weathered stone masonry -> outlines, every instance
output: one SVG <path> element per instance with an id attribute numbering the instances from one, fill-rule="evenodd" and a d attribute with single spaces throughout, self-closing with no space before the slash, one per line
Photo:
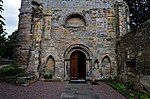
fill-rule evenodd
<path id="1" fill-rule="evenodd" d="M 20 19 L 19 24 L 18 43 L 16 46 L 14 63 L 18 66 L 28 68 L 28 72 L 38 73 L 43 74 L 47 72 L 53 73 L 54 78 L 71 79 L 97 79 L 97 80 L 110 77 L 115 77 L 117 72 L 116 56 L 115 49 L 117 40 L 122 36 L 126 34 L 127 30 L 126 21 L 127 23 L 127 12 L 128 12 L 126 4 L 121 0 L 38 0 L 34 1 L 30 0 L 22 0 L 22 4 L 19 15 Z M 74 68 L 74 58 L 77 57 L 76 61 L 77 67 Z M 74 74 L 75 68 L 78 68 Z M 84 65 L 83 67 L 79 65 Z"/>
<path id="2" fill-rule="evenodd" d="M 130 32 L 126 34 L 126 35 L 122 37 L 120 41 L 119 40 L 117 44 L 118 60 L 118 75 L 121 80 L 125 83 L 128 84 L 126 83 L 132 84 L 132 87 L 141 91 L 144 91 L 143 86 L 149 91 L 150 91 L 150 55 L 150 20 L 147 20 L 147 21 L 143 23 L 139 26 L 135 32 L 130 33 Z"/>

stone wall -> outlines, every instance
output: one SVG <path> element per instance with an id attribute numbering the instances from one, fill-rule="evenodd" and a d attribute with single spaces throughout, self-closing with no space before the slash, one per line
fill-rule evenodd
<path id="1" fill-rule="evenodd" d="M 118 59 L 118 75 L 121 75 L 122 80 L 127 83 L 128 82 L 135 83 L 135 86 L 137 82 L 138 83 L 142 84 L 144 87 L 149 89 L 150 88 L 150 84 L 148 79 L 150 78 L 150 43 L 150 20 L 147 20 L 147 21 L 140 25 L 135 32 L 129 33 L 122 37 L 120 41 L 118 41 L 116 47 L 117 45 Z M 132 76 L 133 76 L 133 79 L 131 80 L 128 79 Z M 126 75 L 128 75 L 127 77 L 123 77 Z"/>
<path id="2" fill-rule="evenodd" d="M 19 24 L 18 31 L 19 33 L 17 35 L 17 43 L 15 49 L 14 59 L 13 62 L 14 60 L 13 64 L 18 66 L 21 67 L 27 67 L 28 65 L 29 58 L 30 48 L 32 45 L 32 38 L 31 29 L 32 17 L 31 2 L 30 4 L 29 0 L 22 0 L 22 3 L 19 16 Z"/>
<path id="3" fill-rule="evenodd" d="M 127 8 L 126 4 L 121 0 L 44 0 L 38 0 L 34 1 L 28 0 L 22 0 L 22 5 L 20 11 L 20 17 L 18 39 L 18 43 L 16 46 L 14 63 L 18 66 L 28 67 L 28 71 L 43 73 L 42 72 L 49 68 L 48 66 L 54 67 L 49 70 L 45 71 L 52 71 L 55 77 L 58 77 L 66 79 L 70 79 L 70 58 L 71 54 L 75 51 L 80 51 L 84 53 L 86 57 L 86 79 L 97 79 L 97 80 L 105 78 L 112 77 L 116 76 L 117 70 L 116 59 L 115 46 L 117 39 L 126 34 L 127 30 L 126 22 L 127 20 Z M 51 58 L 54 61 L 49 62 Z M 52 62 L 54 64 L 48 64 Z"/>

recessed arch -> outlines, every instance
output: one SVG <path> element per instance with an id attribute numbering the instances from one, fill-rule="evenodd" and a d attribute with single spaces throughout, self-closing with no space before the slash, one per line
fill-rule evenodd
<path id="1" fill-rule="evenodd" d="M 97 69 L 99 68 L 99 62 L 97 58 L 94 62 L 94 66 L 96 70 Z"/>
<path id="2" fill-rule="evenodd" d="M 102 72 L 102 74 L 101 72 L 102 76 L 107 77 L 111 75 L 111 62 L 110 57 L 106 55 L 107 56 L 104 56 L 101 62 L 101 67 L 102 71 L 101 69 Z"/>
<path id="3" fill-rule="evenodd" d="M 64 17 L 64 23 L 63 23 L 65 27 L 70 27 L 68 28 L 74 27 L 72 28 L 77 27 L 75 28 L 82 27 L 86 27 L 87 24 L 85 16 L 81 13 L 73 12 L 75 13 L 70 13 Z"/>
<path id="4" fill-rule="evenodd" d="M 72 53 L 73 52 L 77 50 L 82 52 L 86 55 L 86 59 L 92 59 L 92 55 L 93 57 L 92 53 L 89 48 L 84 45 L 80 44 L 74 44 L 70 46 L 69 46 L 66 50 L 64 54 L 64 59 L 66 60 L 70 59 L 70 57 Z"/>
<path id="5" fill-rule="evenodd" d="M 108 59 L 109 63 L 111 63 L 111 60 L 109 56 L 107 55 L 103 57 L 102 61 L 103 63 L 104 59 Z"/>
<path id="6" fill-rule="evenodd" d="M 46 69 L 49 71 L 54 72 L 55 70 L 55 60 L 53 56 L 51 55 L 47 58 L 46 65 Z"/>
<path id="7" fill-rule="evenodd" d="M 68 79 L 89 79 L 92 75 L 92 70 L 91 72 L 92 64 L 92 59 L 93 55 L 89 48 L 87 46 L 80 44 L 75 44 L 71 45 L 65 50 L 64 55 L 64 63 L 65 73 L 64 73 L 67 78 L 68 76 Z M 78 70 L 79 73 L 75 74 L 77 75 L 79 75 L 75 77 L 71 76 L 73 75 L 72 73 L 74 72 L 71 72 L 72 68 L 71 65 L 72 67 L 75 63 L 77 65 L 74 67 L 78 67 L 79 68 Z M 76 61 L 73 60 L 75 57 Z M 82 67 L 84 68 L 80 68 L 80 65 Z M 84 61 L 81 60 L 83 59 Z"/>

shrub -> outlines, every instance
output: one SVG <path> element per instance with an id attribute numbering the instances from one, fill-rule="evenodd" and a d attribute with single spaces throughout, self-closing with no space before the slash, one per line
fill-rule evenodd
<path id="1" fill-rule="evenodd" d="M 19 73 L 15 76 L 18 77 L 26 77 L 30 75 L 26 73 L 25 73 Z"/>
<path id="2" fill-rule="evenodd" d="M 44 75 L 43 78 L 48 79 L 52 79 L 53 74 L 52 73 L 48 73 Z"/>
<path id="3" fill-rule="evenodd" d="M 4 67 L 0 69 L 0 77 L 14 76 L 15 76 L 19 73 L 25 73 L 25 69 L 23 69 L 13 66 L 6 66 L 8 67 Z"/>
<path id="4" fill-rule="evenodd" d="M 132 89 L 128 87 L 128 88 L 122 83 L 117 82 L 113 81 L 107 81 L 107 83 L 109 83 L 112 87 L 116 89 L 120 92 L 128 97 L 129 99 L 150 99 L 150 93 L 146 92 L 148 93 L 137 92 L 137 91 Z M 128 95 L 127 96 L 127 94 L 128 94 Z M 136 98 L 136 97 L 137 97 L 138 98 Z"/>
<path id="5" fill-rule="evenodd" d="M 146 92 L 148 93 L 145 93 L 135 92 L 136 97 L 137 96 L 141 99 L 150 99 L 150 93 Z"/>

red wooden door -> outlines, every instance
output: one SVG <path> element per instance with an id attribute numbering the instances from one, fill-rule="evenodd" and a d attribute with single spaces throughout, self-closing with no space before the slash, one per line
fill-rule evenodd
<path id="1" fill-rule="evenodd" d="M 70 74 L 70 78 L 73 80 L 77 80 L 78 78 L 78 52 L 77 51 L 73 53 L 72 53 L 71 57 L 71 61 Z"/>

